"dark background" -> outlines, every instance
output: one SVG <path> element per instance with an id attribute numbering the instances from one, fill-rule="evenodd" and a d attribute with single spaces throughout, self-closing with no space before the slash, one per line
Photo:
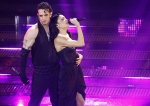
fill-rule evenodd
<path id="1" fill-rule="evenodd" d="M 95 19 L 102 18 L 106 19 L 107 18 L 116 18 L 120 17 L 135 18 L 149 18 L 150 10 L 150 1 L 148 0 L 43 0 L 44 1 L 49 2 L 49 3 L 52 7 L 55 13 L 56 12 L 67 12 L 71 15 L 74 16 L 82 11 L 83 17 Z M 26 16 L 32 15 L 36 15 L 37 11 L 36 10 L 37 3 L 38 5 L 42 0 L 2 0 L 0 2 L 0 15 L 28 15 Z"/>

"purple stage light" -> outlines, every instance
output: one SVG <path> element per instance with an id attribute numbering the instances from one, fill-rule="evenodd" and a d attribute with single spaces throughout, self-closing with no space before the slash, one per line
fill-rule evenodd
<path id="1" fill-rule="evenodd" d="M 0 48 L 0 50 L 21 50 L 21 48 Z"/>
<path id="2" fill-rule="evenodd" d="M 34 25 L 35 24 L 28 24 L 25 26 L 30 27 Z M 68 26 L 72 28 L 73 27 L 77 27 L 74 25 L 70 25 Z M 80 26 L 83 27 L 87 27 L 85 26 Z M 24 23 L 23 26 L 25 25 Z"/>
<path id="3" fill-rule="evenodd" d="M 23 48 L 0 48 L 0 50 L 21 50 Z M 76 51 L 83 51 L 83 49 L 76 49 Z"/>
<path id="4" fill-rule="evenodd" d="M 16 106 L 24 106 L 24 105 L 20 103 Z"/>
<path id="5" fill-rule="evenodd" d="M 118 32 L 120 36 L 133 37 L 135 37 L 137 34 L 142 24 L 142 19 L 133 19 L 135 20 L 123 19 L 121 17 L 120 22 L 120 24 L 118 26 Z"/>
<path id="6" fill-rule="evenodd" d="M 76 33 L 77 32 L 76 27 L 75 25 L 69 25 L 69 26 L 68 30 L 73 33 Z M 81 26 L 83 28 L 87 26 Z"/>
<path id="7" fill-rule="evenodd" d="M 8 76 L 12 74 L 10 74 L 0 74 L 0 76 Z"/>
<path id="8" fill-rule="evenodd" d="M 3 83 L 8 82 L 10 79 L 11 74 L 0 74 L 0 82 Z"/>
<path id="9" fill-rule="evenodd" d="M 16 106 L 25 106 L 23 102 L 25 101 L 22 100 L 18 100 L 18 105 Z"/>
<path id="10" fill-rule="evenodd" d="M 150 77 L 124 77 L 122 78 L 133 79 L 141 79 L 139 80 L 144 79 L 150 79 Z"/>
<path id="11" fill-rule="evenodd" d="M 73 33 L 77 32 L 76 31 L 76 26 L 74 25 L 69 25 L 69 26 L 68 30 Z M 35 24 L 27 24 L 26 27 L 28 29 Z M 87 26 L 81 26 L 83 28 Z"/>
<path id="12" fill-rule="evenodd" d="M 34 25 L 35 24 L 28 24 L 25 26 L 30 27 Z M 24 25 L 24 24 L 23 23 L 23 25 Z"/>
<path id="13" fill-rule="evenodd" d="M 76 26 L 74 25 L 69 25 L 69 28 L 76 28 Z M 87 27 L 85 26 L 80 26 L 83 27 Z"/>

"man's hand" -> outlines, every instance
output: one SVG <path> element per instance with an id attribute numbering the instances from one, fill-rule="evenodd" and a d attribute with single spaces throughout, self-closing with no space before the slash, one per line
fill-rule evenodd
<path id="1" fill-rule="evenodd" d="M 81 62 L 83 58 L 83 55 L 82 55 L 78 53 L 77 53 L 79 56 L 80 57 L 76 59 L 76 63 L 78 66 Z"/>
<path id="2" fill-rule="evenodd" d="M 26 85 L 30 83 L 29 80 L 25 74 L 19 74 L 21 81 Z"/>
<path id="3" fill-rule="evenodd" d="M 12 69 L 16 74 L 18 74 L 21 80 L 25 85 L 30 83 L 28 78 L 27 78 L 25 73 L 23 72 L 24 73 L 19 73 L 13 66 Z"/>

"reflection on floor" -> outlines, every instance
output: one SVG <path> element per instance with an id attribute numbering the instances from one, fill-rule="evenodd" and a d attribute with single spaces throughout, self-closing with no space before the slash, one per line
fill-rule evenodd
<path id="1" fill-rule="evenodd" d="M 86 97 L 85 106 L 150 106 L 150 102 L 149 99 L 145 99 L 131 98 L 113 98 L 109 97 L 111 98 L 87 98 Z M 27 104 L 29 100 L 29 96 L 1 96 L 0 99 L 1 97 L 0 102 L 0 106 L 27 106 Z M 51 106 L 51 103 L 49 101 L 49 97 L 47 96 L 45 96 L 42 101 L 41 104 L 41 106 Z"/>

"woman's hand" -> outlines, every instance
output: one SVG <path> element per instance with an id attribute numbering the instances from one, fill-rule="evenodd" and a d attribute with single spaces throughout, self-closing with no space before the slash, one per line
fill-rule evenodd
<path id="1" fill-rule="evenodd" d="M 70 22 L 76 26 L 80 26 L 80 24 L 77 20 L 77 18 L 74 18 L 70 19 Z"/>

